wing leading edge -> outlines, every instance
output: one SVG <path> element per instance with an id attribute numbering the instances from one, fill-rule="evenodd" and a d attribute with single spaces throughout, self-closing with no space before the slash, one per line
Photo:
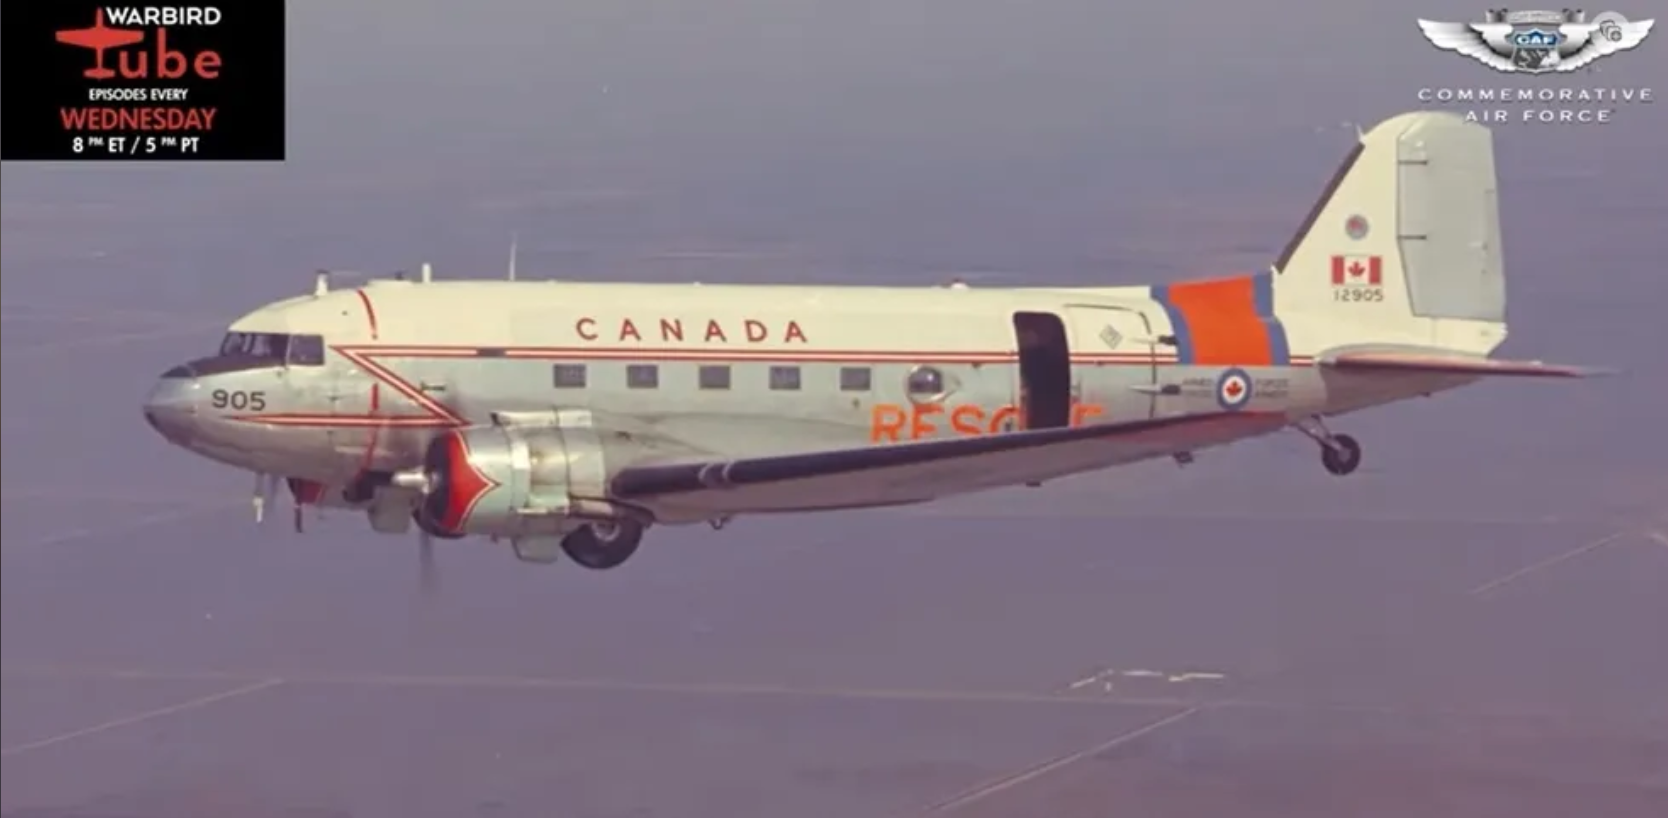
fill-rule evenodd
<path id="1" fill-rule="evenodd" d="M 977 437 L 892 444 L 736 460 L 641 466 L 625 469 L 611 481 L 612 495 L 622 500 L 674 506 L 692 513 L 752 513 L 862 507 L 920 502 L 944 496 L 1047 479 L 1215 445 L 1283 428 L 1287 422 L 1283 414 L 1241 412 L 1192 415 L 1070 428 L 1024 431 Z"/>

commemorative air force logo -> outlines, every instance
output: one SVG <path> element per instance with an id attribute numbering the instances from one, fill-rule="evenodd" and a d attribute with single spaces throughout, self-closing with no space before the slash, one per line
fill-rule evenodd
<path id="1" fill-rule="evenodd" d="M 1644 40 L 1654 24 L 1654 19 L 1631 22 L 1617 12 L 1603 12 L 1587 22 L 1584 12 L 1577 10 L 1551 11 L 1507 11 L 1503 9 L 1487 11 L 1481 23 L 1451 23 L 1421 19 L 1417 21 L 1424 34 L 1436 47 L 1473 58 L 1498 71 L 1537 74 L 1553 72 L 1571 72 L 1587 66 L 1602 57 L 1634 48 Z"/>

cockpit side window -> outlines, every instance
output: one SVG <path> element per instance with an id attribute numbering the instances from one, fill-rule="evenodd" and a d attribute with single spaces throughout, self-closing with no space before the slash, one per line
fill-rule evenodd
<path id="1" fill-rule="evenodd" d="M 262 333 L 251 335 L 250 354 L 254 357 L 268 359 L 284 360 L 288 344 L 288 336 Z"/>
<path id="2" fill-rule="evenodd" d="M 325 353 L 323 338 L 318 335 L 294 335 L 289 338 L 287 363 L 294 366 L 323 366 Z"/>
<path id="3" fill-rule="evenodd" d="M 224 338 L 219 350 L 219 357 L 248 359 L 301 366 L 318 366 L 324 364 L 324 345 L 321 335 L 291 335 L 276 333 L 229 332 Z"/>
<path id="4" fill-rule="evenodd" d="M 248 333 L 228 332 L 221 344 L 218 354 L 222 356 L 244 356 Z"/>

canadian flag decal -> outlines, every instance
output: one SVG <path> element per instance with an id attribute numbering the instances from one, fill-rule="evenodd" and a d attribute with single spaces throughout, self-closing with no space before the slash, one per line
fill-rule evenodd
<path id="1" fill-rule="evenodd" d="M 1382 286 L 1382 257 L 1375 255 L 1370 256 L 1350 255 L 1336 255 L 1331 258 L 1331 282 L 1334 287 L 1359 286 Z"/>

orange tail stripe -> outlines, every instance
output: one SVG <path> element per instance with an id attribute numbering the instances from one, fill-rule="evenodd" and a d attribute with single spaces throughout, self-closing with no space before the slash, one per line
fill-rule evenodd
<path id="1" fill-rule="evenodd" d="M 1195 364 L 1202 365 L 1268 366 L 1277 363 L 1266 320 L 1259 313 L 1253 276 L 1181 283 L 1166 287 L 1167 304 L 1188 324 Z"/>

